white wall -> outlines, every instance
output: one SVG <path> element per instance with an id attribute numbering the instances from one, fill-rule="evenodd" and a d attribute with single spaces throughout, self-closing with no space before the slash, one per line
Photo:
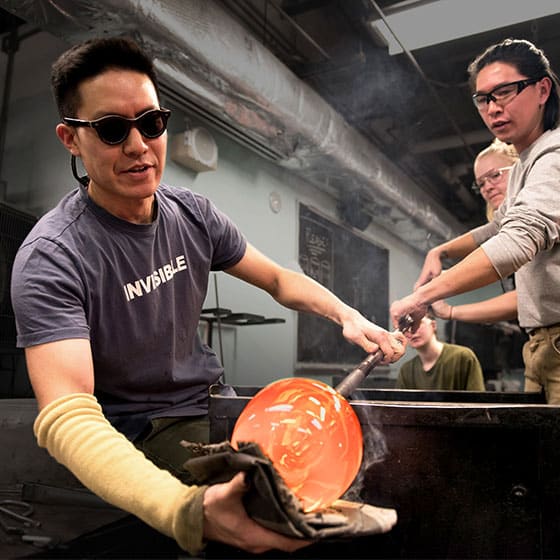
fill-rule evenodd
<path id="1" fill-rule="evenodd" d="M 298 270 L 298 203 L 303 202 L 335 219 L 336 213 L 335 200 L 274 164 L 265 160 L 217 132 L 211 131 L 219 147 L 219 162 L 217 171 L 196 174 L 169 160 L 163 182 L 193 189 L 207 196 L 235 221 L 252 244 L 282 265 Z M 40 66 L 41 88 L 35 80 L 33 88 L 20 86 L 22 81 L 34 68 L 16 68 L 13 102 L 10 111 L 2 176 L 7 182 L 7 203 L 39 216 L 54 206 L 63 195 L 74 187 L 75 182 L 71 175 L 69 156 L 57 140 L 54 129 L 58 119 L 49 89 L 47 69 L 56 55 L 66 47 L 60 42 L 47 42 L 48 48 L 44 47 L 45 59 L 33 63 Z M 280 306 L 264 293 L 222 273 L 214 275 L 218 284 L 219 305 L 237 312 L 246 312 L 285 319 L 286 323 L 257 326 L 225 327 L 222 338 L 227 383 L 243 385 L 263 385 L 275 379 L 293 375 L 296 357 L 296 313 Z M 389 301 L 408 294 L 420 270 L 422 257 L 388 232 L 372 225 L 363 233 L 373 242 L 389 250 Z M 170 123 L 170 135 L 183 129 L 183 116 L 176 109 Z M 282 204 L 280 212 L 274 213 L 269 206 L 269 196 L 273 192 L 280 196 Z M 213 275 L 209 288 L 207 307 L 216 307 Z M 215 329 L 213 346 L 219 352 L 218 335 Z M 390 370 L 394 377 L 398 365 Z M 493 287 L 485 292 L 494 295 Z M 327 371 L 324 380 L 331 381 Z"/>

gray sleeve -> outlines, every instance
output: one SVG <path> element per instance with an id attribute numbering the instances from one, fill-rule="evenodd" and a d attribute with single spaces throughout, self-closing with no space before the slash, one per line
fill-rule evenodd
<path id="1" fill-rule="evenodd" d="M 212 270 L 225 270 L 237 264 L 245 254 L 247 243 L 245 238 L 237 226 L 232 221 L 229 217 L 220 210 L 208 199 L 200 195 L 196 195 L 198 204 L 213 243 Z"/>
<path id="2" fill-rule="evenodd" d="M 552 151 L 546 153 L 536 160 L 524 179 L 523 187 L 519 192 L 514 202 L 507 210 L 503 217 L 500 231 L 482 244 L 482 248 L 502 278 L 506 277 L 531 260 L 538 252 L 551 249 L 560 239 L 560 200 L 558 196 L 560 181 L 560 153 Z"/>
<path id="3" fill-rule="evenodd" d="M 499 224 L 495 221 L 493 221 L 478 227 L 470 231 L 476 244 L 479 246 L 487 240 L 496 235 L 499 230 Z"/>
<path id="4" fill-rule="evenodd" d="M 83 282 L 76 266 L 67 252 L 55 243 L 44 239 L 38 239 L 31 244 L 22 246 L 18 252 L 13 266 L 11 292 L 12 303 L 16 320 L 18 347 L 26 347 L 69 338 L 89 338 L 89 327 L 87 323 L 85 310 L 86 298 Z"/>

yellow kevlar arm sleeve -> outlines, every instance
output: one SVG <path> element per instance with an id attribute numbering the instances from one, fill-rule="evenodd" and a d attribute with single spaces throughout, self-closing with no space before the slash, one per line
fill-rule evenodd
<path id="1" fill-rule="evenodd" d="M 204 548 L 203 533 L 203 496 L 207 486 L 186 486 L 168 472 L 157 467 L 152 463 L 109 423 L 95 397 L 86 393 L 77 393 L 59 398 L 47 405 L 39 414 L 34 424 L 34 430 L 39 446 L 45 447 L 58 462 L 64 465 L 87 487 L 104 500 L 135 515 L 160 532 L 175 539 L 181 548 L 193 555 L 197 554 Z"/>

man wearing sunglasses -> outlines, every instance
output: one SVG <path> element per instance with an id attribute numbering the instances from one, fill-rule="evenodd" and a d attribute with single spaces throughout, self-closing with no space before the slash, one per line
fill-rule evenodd
<path id="1" fill-rule="evenodd" d="M 271 549 L 293 551 L 309 543 L 264 528 L 249 518 L 241 502 L 246 488 L 242 472 L 225 484 L 198 486 L 182 483 L 180 439 L 207 442 L 208 387 L 219 380 L 223 369 L 213 351 L 201 343 L 197 328 L 211 270 L 221 270 L 261 288 L 286 307 L 320 314 L 341 326 L 343 336 L 370 353 L 380 348 L 389 363 L 404 354 L 405 338 L 374 325 L 319 284 L 305 276 L 280 267 L 248 244 L 238 228 L 206 198 L 191 191 L 161 184 L 166 154 L 166 127 L 170 112 L 160 105 L 156 75 L 150 59 L 130 40 L 114 38 L 91 40 L 69 49 L 53 64 L 52 85 L 61 119 L 55 133 L 71 154 L 73 171 L 80 184 L 38 223 L 19 249 L 13 269 L 12 297 L 18 329 L 18 344 L 25 348 L 28 371 L 40 410 L 34 428 L 39 444 L 73 472 L 92 491 L 173 538 L 190 554 L 199 554 L 205 540 L 217 540 L 256 554 Z M 87 175 L 79 178 L 75 158 L 80 158 Z"/>

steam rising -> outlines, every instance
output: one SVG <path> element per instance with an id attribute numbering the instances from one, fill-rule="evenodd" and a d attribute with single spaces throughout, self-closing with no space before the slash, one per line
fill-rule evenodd
<path id="1" fill-rule="evenodd" d="M 374 420 L 372 417 L 373 410 L 366 409 L 364 414 L 363 408 L 359 414 L 360 419 L 362 426 L 364 452 L 361 466 L 359 471 L 351 486 L 341 498 L 346 500 L 357 502 L 363 502 L 361 495 L 364 485 L 364 480 L 366 472 L 374 465 L 384 461 L 388 453 L 388 449 L 385 437 L 380 428 L 374 424 Z"/>

